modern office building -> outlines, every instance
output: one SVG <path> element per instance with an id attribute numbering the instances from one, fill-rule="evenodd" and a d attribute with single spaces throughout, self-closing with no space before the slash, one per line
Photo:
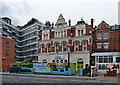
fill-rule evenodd
<path id="1" fill-rule="evenodd" d="M 11 24 L 11 19 L 10 19 L 6 17 L 2 18 L 1 17 L 0 24 L 1 22 L 0 31 L 0 35 L 7 38 L 12 39 L 15 41 L 15 50 L 13 50 L 15 54 L 14 56 L 15 58 L 15 62 L 18 63 L 25 62 L 29 62 L 30 58 L 32 61 L 33 62 L 37 62 L 38 50 L 38 38 L 39 40 L 38 34 L 41 29 L 43 29 L 44 26 L 46 26 L 37 20 L 33 22 L 31 21 L 32 23 L 21 28 L 20 26 L 17 27 Z"/>
<path id="2" fill-rule="evenodd" d="M 38 21 L 35 21 L 35 22 L 26 27 L 22 28 L 18 28 L 20 29 L 19 35 L 20 33 L 19 39 L 17 40 L 19 43 L 19 45 L 17 46 L 19 50 L 16 50 L 17 54 L 17 55 L 16 58 L 17 56 L 17 61 L 21 61 L 28 62 L 30 60 L 32 60 L 32 62 L 37 62 L 38 56 L 38 42 L 39 36 L 38 35 L 41 29 L 43 29 L 43 28 L 45 25 Z"/>
<path id="3" fill-rule="evenodd" d="M 106 69 L 106 66 L 109 64 L 115 65 L 114 64 L 118 66 L 119 69 L 120 67 L 120 25 L 116 25 L 112 26 L 108 25 L 106 22 L 102 21 L 98 26 L 94 28 L 93 35 L 94 35 L 93 38 L 93 52 L 91 56 L 94 57 L 95 57 L 95 63 L 98 68 L 98 71 L 101 72 L 105 73 Z"/>
<path id="4" fill-rule="evenodd" d="M 90 64 L 90 53 L 92 46 L 92 36 L 91 36 L 93 25 L 93 19 L 91 19 L 91 25 L 86 24 L 84 20 L 82 18 L 80 22 L 79 20 L 76 25 L 72 26 L 71 27 L 71 22 L 70 18 L 68 21 L 68 25 L 64 18 L 62 14 L 60 14 L 54 27 L 53 23 L 52 26 L 52 28 L 48 28 L 41 30 L 43 31 L 39 33 L 39 38 L 40 38 L 38 42 L 39 42 L 38 58 L 38 62 L 56 63 L 61 63 L 68 62 L 68 56 L 67 51 L 71 50 L 70 51 L 70 63 L 75 63 L 76 65 L 76 69 L 78 72 L 80 68 L 84 68 Z"/>

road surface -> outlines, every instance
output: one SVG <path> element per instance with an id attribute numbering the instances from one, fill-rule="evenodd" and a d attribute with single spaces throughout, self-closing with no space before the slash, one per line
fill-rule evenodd
<path id="1" fill-rule="evenodd" d="M 37 76 L 35 77 L 36 76 L 32 77 L 33 76 L 29 77 L 31 76 L 25 76 L 11 75 L 2 75 L 2 80 L 1 78 L 3 84 L 4 83 L 19 83 L 17 84 L 21 83 L 25 83 L 23 84 L 28 83 L 60 83 L 58 84 L 65 83 L 105 83 L 105 85 L 110 85 L 107 83 L 110 83 L 110 82 L 104 81 L 91 80 L 81 79 L 77 79 L 63 78 L 51 78 L 47 77 L 49 78 L 45 77 L 46 78 Z M 114 83 L 111 82 L 111 84 L 112 85 L 116 85 L 118 84 Z"/>

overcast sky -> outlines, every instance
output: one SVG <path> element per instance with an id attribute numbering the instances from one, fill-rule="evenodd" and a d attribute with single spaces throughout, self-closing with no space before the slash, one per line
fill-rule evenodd
<path id="1" fill-rule="evenodd" d="M 65 18 L 66 22 L 68 22 L 68 19 L 71 19 L 72 25 L 74 25 L 78 22 L 77 21 L 81 20 L 81 16 L 89 25 L 90 23 L 90 19 L 93 18 L 95 19 L 95 23 L 93 24 L 97 25 L 103 20 L 109 24 L 111 25 L 118 24 L 118 1 L 120 1 L 120 0 L 0 0 L 0 4 L 2 2 L 1 9 L 2 7 L 2 17 L 6 17 L 6 16 L 12 19 L 12 23 L 15 25 L 24 25 L 26 23 L 33 17 L 39 20 L 40 22 L 45 23 L 45 21 L 49 20 L 51 22 L 57 23 L 56 22 L 60 13 L 62 13 L 64 18 Z"/>

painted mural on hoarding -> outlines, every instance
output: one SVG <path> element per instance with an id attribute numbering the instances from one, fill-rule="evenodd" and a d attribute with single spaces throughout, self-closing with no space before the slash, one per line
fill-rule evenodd
<path id="1" fill-rule="evenodd" d="M 50 73 L 51 71 L 51 64 L 47 63 L 49 64 L 45 63 L 33 63 L 33 72 L 46 73 Z"/>
<path id="2" fill-rule="evenodd" d="M 19 67 L 22 68 L 33 68 L 33 64 L 31 63 L 12 63 L 11 62 L 10 67 L 15 68 Z"/>
<path id="3" fill-rule="evenodd" d="M 63 68 L 63 63 L 56 63 L 56 68 Z"/>

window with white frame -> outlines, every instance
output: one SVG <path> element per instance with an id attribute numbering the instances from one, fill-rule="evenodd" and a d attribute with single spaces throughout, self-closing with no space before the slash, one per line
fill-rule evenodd
<path id="1" fill-rule="evenodd" d="M 78 30 L 78 36 L 80 36 L 80 30 Z"/>
<path id="2" fill-rule="evenodd" d="M 97 48 L 100 49 L 102 48 L 102 43 L 97 43 Z"/>
<path id="3" fill-rule="evenodd" d="M 52 63 L 55 63 L 55 60 L 52 60 Z"/>
<path id="4" fill-rule="evenodd" d="M 83 51 L 86 51 L 87 49 L 87 41 L 83 41 Z"/>
<path id="5" fill-rule="evenodd" d="M 55 38 L 57 38 L 57 31 L 55 34 Z"/>
<path id="6" fill-rule="evenodd" d="M 103 56 L 99 56 L 99 63 L 103 63 Z"/>
<path id="7" fill-rule="evenodd" d="M 57 43 L 55 44 L 56 52 L 59 52 L 59 43 Z"/>
<path id="8" fill-rule="evenodd" d="M 64 37 L 66 37 L 66 31 L 64 31 Z"/>
<path id="9" fill-rule="evenodd" d="M 108 56 L 104 56 L 104 63 L 108 63 Z"/>
<path id="10" fill-rule="evenodd" d="M 116 57 L 116 63 L 120 63 L 120 57 Z"/>
<path id="11" fill-rule="evenodd" d="M 42 45 L 41 50 L 42 53 L 46 52 L 45 51 L 45 45 Z"/>
<path id="12" fill-rule="evenodd" d="M 108 49 L 109 47 L 109 43 L 104 43 L 104 49 Z"/>
<path id="13" fill-rule="evenodd" d="M 109 63 L 113 63 L 113 56 L 109 56 Z"/>
<path id="14" fill-rule="evenodd" d="M 104 39 L 108 39 L 108 32 L 105 32 L 104 35 Z"/>
<path id="15" fill-rule="evenodd" d="M 99 63 L 99 58 L 100 57 L 96 56 L 96 63 Z"/>
<path id="16" fill-rule="evenodd" d="M 83 36 L 84 35 L 84 31 L 82 29 L 81 31 L 81 36 Z"/>
<path id="17" fill-rule="evenodd" d="M 105 70 L 106 68 L 106 64 L 98 64 L 98 69 L 101 70 Z"/>
<path id="18" fill-rule="evenodd" d="M 67 49 L 67 42 L 63 41 L 65 42 L 63 42 L 62 51 L 66 51 Z"/>
<path id="19" fill-rule="evenodd" d="M 63 31 L 61 31 L 61 37 L 63 37 Z"/>
<path id="20" fill-rule="evenodd" d="M 113 56 L 96 56 L 96 63 L 113 63 Z"/>
<path id="21" fill-rule="evenodd" d="M 58 32 L 58 38 L 60 38 L 60 32 Z"/>
<path id="22" fill-rule="evenodd" d="M 74 51 L 78 51 L 78 41 L 75 41 L 74 46 Z"/>
<path id="23" fill-rule="evenodd" d="M 45 33 L 44 36 L 44 41 L 46 38 L 45 37 Z"/>
<path id="24" fill-rule="evenodd" d="M 51 52 L 51 46 L 52 45 L 48 44 L 48 52 Z"/>
<path id="25" fill-rule="evenodd" d="M 48 40 L 48 34 L 46 34 L 46 40 Z"/>
<path id="26" fill-rule="evenodd" d="M 97 39 L 102 39 L 102 33 L 97 33 Z"/>

